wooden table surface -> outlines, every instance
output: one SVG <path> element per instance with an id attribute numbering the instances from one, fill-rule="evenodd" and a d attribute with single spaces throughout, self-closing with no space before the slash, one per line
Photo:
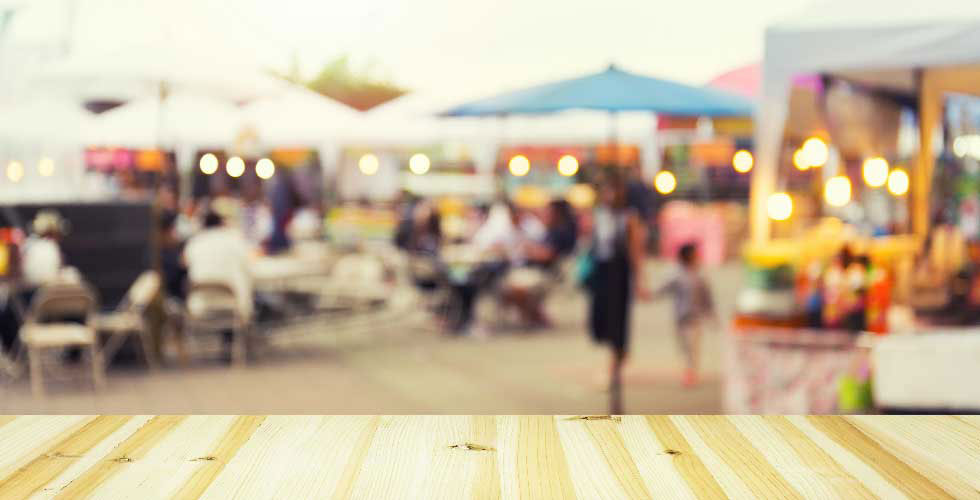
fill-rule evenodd
<path id="1" fill-rule="evenodd" d="M 0 416 L 0 498 L 237 498 L 290 499 L 313 498 L 411 499 L 558 498 L 599 499 L 638 498 L 980 498 L 980 417 L 928 416 L 815 417 L 633 416 L 259 416 Z"/>

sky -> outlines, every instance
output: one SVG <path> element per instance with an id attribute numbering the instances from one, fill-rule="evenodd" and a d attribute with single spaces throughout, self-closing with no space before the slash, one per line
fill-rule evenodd
<path id="1" fill-rule="evenodd" d="M 295 54 L 305 75 L 310 77 L 320 65 L 340 55 L 349 54 L 358 65 L 370 65 L 377 74 L 418 92 L 451 96 L 477 97 L 541 82 L 598 71 L 615 62 L 624 69 L 699 85 L 723 71 L 761 59 L 764 26 L 813 4 L 814 0 L 666 1 L 654 0 L 455 0 L 326 0 L 0 0 L 0 4 L 21 4 L 6 41 L 8 50 L 63 40 L 74 2 L 72 45 L 77 53 L 103 51 L 129 45 L 185 50 L 213 56 L 216 61 L 235 59 L 264 67 L 286 69 Z"/>

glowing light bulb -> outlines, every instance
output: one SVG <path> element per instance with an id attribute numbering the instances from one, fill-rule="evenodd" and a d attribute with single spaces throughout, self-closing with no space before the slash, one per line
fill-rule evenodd
<path id="1" fill-rule="evenodd" d="M 526 156 L 522 155 L 516 155 L 512 157 L 508 163 L 508 168 L 511 174 L 517 177 L 522 177 L 528 174 L 530 170 L 530 162 Z"/>
<path id="2" fill-rule="evenodd" d="M 878 157 L 874 157 L 865 160 L 862 168 L 863 178 L 866 184 L 873 188 L 877 188 L 883 186 L 887 181 L 889 173 L 889 167 L 888 163 L 884 158 Z"/>
<path id="3" fill-rule="evenodd" d="M 909 175 L 904 169 L 896 168 L 888 175 L 887 186 L 890 193 L 896 196 L 900 196 L 904 195 L 908 192 L 910 183 Z"/>
<path id="4" fill-rule="evenodd" d="M 808 167 L 821 167 L 827 163 L 829 156 L 829 149 L 826 143 L 821 139 L 817 137 L 811 137 L 805 141 L 801 149 Z"/>
<path id="5" fill-rule="evenodd" d="M 271 178 L 275 173 L 275 165 L 273 161 L 267 158 L 262 158 L 256 163 L 255 167 L 256 175 L 261 179 L 265 180 Z"/>
<path id="6" fill-rule="evenodd" d="M 245 164 L 242 158 L 236 156 L 232 156 L 226 163 L 226 170 L 229 176 L 236 178 L 240 177 L 244 174 L 245 170 Z"/>
<path id="7" fill-rule="evenodd" d="M 677 181 L 676 178 L 672 172 L 664 170 L 657 173 L 654 179 L 654 187 L 660 194 L 667 195 L 674 191 L 677 185 Z"/>
<path id="8" fill-rule="evenodd" d="M 46 157 L 42 157 L 38 163 L 38 173 L 43 177 L 51 177 L 54 173 L 55 167 L 53 159 Z"/>
<path id="9" fill-rule="evenodd" d="M 379 166 L 379 160 L 376 155 L 370 153 L 362 155 L 358 162 L 358 169 L 365 175 L 371 176 L 377 173 Z"/>
<path id="10" fill-rule="evenodd" d="M 14 160 L 9 162 L 6 168 L 6 175 L 9 180 L 14 183 L 19 182 L 23 178 L 24 174 L 24 168 L 22 163 L 18 161 Z"/>
<path id="11" fill-rule="evenodd" d="M 199 163 L 199 167 L 201 172 L 207 175 L 211 175 L 215 173 L 218 169 L 219 165 L 219 161 L 215 155 L 211 153 L 207 153 L 201 157 Z"/>
<path id="12" fill-rule="evenodd" d="M 827 204 L 834 207 L 841 207 L 850 202 L 852 188 L 849 178 L 842 175 L 830 178 L 826 183 L 824 189 L 824 198 Z"/>
<path id="13" fill-rule="evenodd" d="M 573 176 L 579 171 L 579 163 L 576 157 L 572 155 L 564 155 L 559 158 L 557 165 L 557 169 L 560 175 L 568 177 Z"/>
<path id="14" fill-rule="evenodd" d="M 792 215 L 793 207 L 793 201 L 789 194 L 782 192 L 778 192 L 770 195 L 767 200 L 767 211 L 769 218 L 778 221 L 786 220 Z"/>
<path id="15" fill-rule="evenodd" d="M 754 167 L 754 158 L 751 152 L 744 150 L 739 150 L 733 155 L 732 162 L 733 168 L 740 173 L 747 173 Z"/>
<path id="16" fill-rule="evenodd" d="M 409 168 L 412 173 L 416 175 L 424 175 L 430 170 L 431 162 L 428 156 L 422 153 L 415 153 L 409 160 Z"/>
<path id="17" fill-rule="evenodd" d="M 798 170 L 803 171 L 808 170 L 810 167 L 806 153 L 801 149 L 797 149 L 794 153 L 792 159 L 794 165 Z"/>

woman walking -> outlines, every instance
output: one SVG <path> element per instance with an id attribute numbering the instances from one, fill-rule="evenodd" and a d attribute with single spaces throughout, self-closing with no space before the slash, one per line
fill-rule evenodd
<path id="1" fill-rule="evenodd" d="M 621 386 L 622 368 L 627 356 L 629 340 L 630 307 L 634 294 L 645 298 L 647 294 L 642 269 L 646 229 L 636 211 L 628 206 L 625 183 L 616 176 L 610 176 L 599 187 L 598 204 L 594 212 L 592 247 L 590 253 L 593 266 L 587 281 L 587 287 L 591 298 L 590 317 L 591 335 L 596 342 L 607 345 L 611 352 L 609 377 L 610 413 L 615 414 L 622 413 Z"/>

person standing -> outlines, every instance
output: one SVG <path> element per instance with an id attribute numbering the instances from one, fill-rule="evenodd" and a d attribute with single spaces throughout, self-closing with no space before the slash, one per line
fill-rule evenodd
<path id="1" fill-rule="evenodd" d="M 686 366 L 682 376 L 683 386 L 691 387 L 698 383 L 698 372 L 700 356 L 700 341 L 704 320 L 712 317 L 717 323 L 717 316 L 709 288 L 699 271 L 699 264 L 696 244 L 688 243 L 681 246 L 678 253 L 679 266 L 674 276 L 652 294 L 656 298 L 667 294 L 672 298 L 675 314 L 675 334 L 685 359 Z"/>
<path id="2" fill-rule="evenodd" d="M 645 229 L 636 210 L 629 207 L 625 184 L 616 176 L 610 176 L 599 187 L 598 203 L 594 215 L 591 255 L 593 267 L 586 281 L 587 289 L 590 296 L 590 329 L 593 340 L 610 348 L 609 386 L 611 400 L 610 413 L 622 413 L 621 383 L 622 369 L 627 357 L 629 342 L 630 307 L 634 296 L 645 298 L 649 295 L 645 287 L 643 269 Z"/>

